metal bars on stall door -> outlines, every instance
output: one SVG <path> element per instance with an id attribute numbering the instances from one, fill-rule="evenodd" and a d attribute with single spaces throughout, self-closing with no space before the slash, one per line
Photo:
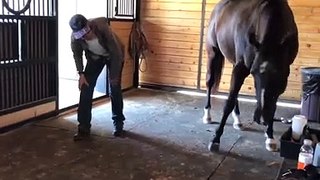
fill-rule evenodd
<path id="1" fill-rule="evenodd" d="M 57 95 L 57 46 L 58 42 L 57 31 L 57 0 L 0 0 L 0 115 L 8 112 L 13 111 L 45 101 L 55 99 Z"/>
<path id="2" fill-rule="evenodd" d="M 3 15 L 10 15 L 29 16 L 46 16 L 44 17 L 52 16 L 56 16 L 56 5 L 55 1 L 49 0 L 0 0 L 0 8 L 1 6 L 0 12 L 0 16 Z"/>
<path id="3" fill-rule="evenodd" d="M 131 20 L 136 18 L 136 1 L 138 0 L 110 0 L 108 1 L 107 2 L 107 15 L 109 19 L 131 19 Z"/>

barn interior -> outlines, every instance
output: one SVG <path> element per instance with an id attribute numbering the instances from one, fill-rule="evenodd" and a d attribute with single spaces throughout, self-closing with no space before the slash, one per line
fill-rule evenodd
<path id="1" fill-rule="evenodd" d="M 79 0 L 60 1 L 56 0 L 2 0 L 0 4 L 0 119 L 0 179 L 119 179 L 155 179 L 159 180 L 172 179 L 215 179 L 222 180 L 235 179 L 279 179 L 287 169 L 296 167 L 296 160 L 288 159 L 280 156 L 280 151 L 270 152 L 265 149 L 265 126 L 253 123 L 253 115 L 256 104 L 254 82 L 251 76 L 246 79 L 241 89 L 239 98 L 241 116 L 245 128 L 244 132 L 232 128 L 233 118 L 229 116 L 218 152 L 209 152 L 208 145 L 221 119 L 225 101 L 229 92 L 232 65 L 226 61 L 218 93 L 212 96 L 213 124 L 203 124 L 202 119 L 205 102 L 207 56 L 205 46 L 207 27 L 211 12 L 219 0 L 107 0 L 95 0 L 95 3 Z M 74 142 L 72 137 L 77 128 L 77 110 L 79 98 L 78 77 L 70 47 L 70 28 L 68 22 L 70 17 L 78 12 L 89 18 L 102 16 L 108 17 L 110 26 L 119 37 L 128 51 L 133 25 L 137 25 L 146 38 L 147 46 L 143 58 L 131 55 L 126 51 L 124 68 L 122 74 L 122 87 L 124 95 L 124 107 L 126 136 L 122 138 L 112 136 L 111 110 L 106 69 L 99 76 L 93 99 L 92 134 L 90 140 L 82 142 Z M 279 148 L 281 136 L 292 125 L 282 120 L 290 120 L 294 115 L 301 114 L 303 96 L 302 69 L 308 67 L 320 67 L 320 53 L 319 49 L 320 33 L 319 19 L 320 3 L 316 0 L 290 0 L 288 2 L 294 14 L 299 33 L 299 52 L 294 62 L 290 67 L 290 73 L 286 90 L 280 97 L 277 106 L 274 127 L 274 135 Z M 319 129 L 319 119 L 313 119 L 307 124 L 312 128 Z"/>

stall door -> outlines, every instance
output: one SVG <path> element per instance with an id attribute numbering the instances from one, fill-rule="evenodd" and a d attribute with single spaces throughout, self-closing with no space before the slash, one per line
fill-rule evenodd
<path id="1" fill-rule="evenodd" d="M 57 19 L 57 0 L 1 0 L 0 3 L 0 128 L 4 127 L 37 117 L 57 112 L 57 98 L 58 94 L 57 87 L 57 66 L 58 50 L 57 46 L 58 42 Z"/>

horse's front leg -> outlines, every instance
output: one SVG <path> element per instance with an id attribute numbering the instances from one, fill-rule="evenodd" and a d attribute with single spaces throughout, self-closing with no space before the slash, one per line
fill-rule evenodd
<path id="1" fill-rule="evenodd" d="M 223 133 L 225 124 L 226 124 L 227 119 L 230 114 L 235 107 L 237 101 L 237 97 L 243 83 L 245 79 L 249 74 L 249 72 L 245 66 L 241 63 L 240 63 L 236 65 L 235 65 L 232 72 L 230 91 L 229 96 L 224 107 L 223 114 L 221 121 L 221 122 L 216 130 L 215 135 L 212 141 L 210 142 L 208 147 L 210 151 L 215 151 L 219 149 L 220 143 L 220 139 Z"/>
<path id="2" fill-rule="evenodd" d="M 261 80 L 260 78 L 256 78 L 256 77 L 254 78 L 254 82 L 256 93 L 256 101 L 257 99 L 256 107 L 254 112 L 253 121 L 257 123 L 257 124 L 261 124 L 262 110 L 262 106 L 261 104 L 263 100 L 264 93 L 264 89 L 262 85 Z M 262 123 L 265 124 L 263 121 Z"/>
<path id="3" fill-rule="evenodd" d="M 276 139 L 275 141 L 273 134 L 273 130 L 274 116 L 276 109 L 276 104 L 277 98 L 273 97 L 269 98 L 266 98 L 263 107 L 262 112 L 262 116 L 267 125 L 266 137 L 265 146 L 268 151 L 273 151 L 271 152 L 278 151 L 277 144 L 278 143 Z"/>
<path id="4" fill-rule="evenodd" d="M 233 124 L 233 128 L 238 130 L 242 130 L 240 131 L 244 130 L 243 124 L 241 123 L 240 116 L 239 103 L 237 97 L 235 101 L 235 106 L 232 112 L 232 116 L 234 121 Z"/>
<path id="5" fill-rule="evenodd" d="M 218 127 L 215 132 L 215 134 L 211 142 L 209 143 L 208 148 L 211 151 L 218 151 L 220 146 L 220 139 L 223 133 L 224 129 L 224 127 L 226 123 L 228 117 L 232 111 L 235 105 L 235 98 L 233 93 L 231 94 L 230 94 L 228 99 L 224 107 L 223 115 L 220 123 Z"/>
<path id="6" fill-rule="evenodd" d="M 268 125 L 267 124 L 267 129 L 266 133 L 267 137 L 265 142 L 265 146 L 268 151 L 272 151 L 273 152 L 278 151 L 277 142 L 278 141 L 274 139 L 273 134 L 273 121 L 274 123 L 273 119 L 271 120 L 267 123 Z"/>

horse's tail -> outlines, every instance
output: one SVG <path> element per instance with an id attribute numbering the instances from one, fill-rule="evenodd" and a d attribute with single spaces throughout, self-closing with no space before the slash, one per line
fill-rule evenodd
<path id="1" fill-rule="evenodd" d="M 210 20 L 209 23 L 207 30 L 206 47 L 208 57 L 207 68 L 207 86 L 212 93 L 213 93 L 217 92 L 221 78 L 222 72 L 224 65 L 224 57 L 219 48 L 216 35 L 216 23 L 218 19 L 217 18 L 225 5 L 230 1 L 227 0 L 223 2 L 222 1 L 217 5 L 215 7 L 211 14 Z"/>
<path id="2" fill-rule="evenodd" d="M 211 91 L 213 93 L 217 92 L 221 78 L 224 65 L 224 57 L 219 48 L 214 46 L 207 46 L 208 59 L 207 66 L 208 70 L 207 77 L 207 85 Z"/>
<path id="3" fill-rule="evenodd" d="M 215 52 L 215 57 L 213 61 L 213 68 L 214 82 L 213 91 L 216 93 L 219 87 L 220 82 L 222 74 L 222 72 L 224 65 L 224 57 L 221 52 L 219 48 L 217 48 L 213 47 L 213 51 Z"/>

